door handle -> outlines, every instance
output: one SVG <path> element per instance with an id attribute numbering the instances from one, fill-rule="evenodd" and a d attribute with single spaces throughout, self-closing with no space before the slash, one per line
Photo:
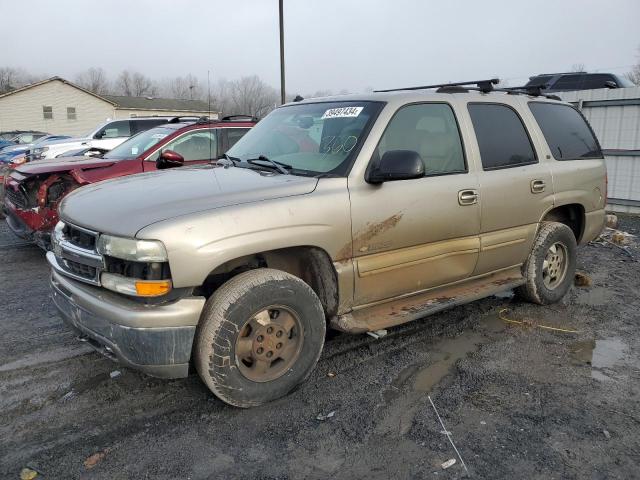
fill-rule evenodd
<path id="1" fill-rule="evenodd" d="M 478 194 L 477 190 L 470 189 L 468 190 L 462 190 L 458 192 L 458 201 L 461 206 L 473 205 L 478 202 Z"/>
<path id="2" fill-rule="evenodd" d="M 532 180 L 530 185 L 532 194 L 544 192 L 546 187 L 546 183 L 542 180 Z"/>

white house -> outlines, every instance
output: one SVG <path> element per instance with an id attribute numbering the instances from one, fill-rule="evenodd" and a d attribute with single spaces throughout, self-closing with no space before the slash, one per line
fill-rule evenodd
<path id="1" fill-rule="evenodd" d="M 206 102 L 195 100 L 99 95 L 93 93 L 59 77 L 53 77 L 0 95 L 0 131 L 21 130 L 36 130 L 56 134 L 63 134 L 75 136 L 83 136 L 107 120 L 140 116 L 208 116 L 214 119 L 219 117 L 217 113 L 210 113 Z"/>

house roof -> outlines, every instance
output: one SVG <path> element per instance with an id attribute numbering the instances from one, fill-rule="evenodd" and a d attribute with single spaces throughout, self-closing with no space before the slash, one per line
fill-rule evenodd
<path id="1" fill-rule="evenodd" d="M 209 108 L 206 102 L 198 100 L 174 99 L 151 97 L 118 96 L 116 95 L 100 95 L 83 88 L 58 76 L 56 76 L 24 86 L 0 95 L 1 98 L 11 95 L 54 81 L 59 81 L 84 92 L 103 101 L 111 104 L 115 107 L 121 109 L 142 110 L 175 111 L 196 112 L 208 112 Z"/>
<path id="2" fill-rule="evenodd" d="M 116 104 L 99 95 L 83 88 L 58 76 L 55 76 L 50 78 L 46 79 L 30 84 L 24 86 L 10 91 L 2 94 L 0 94 L 0 98 L 8 96 L 30 89 L 50 82 L 57 81 L 67 84 L 90 95 L 100 99 L 108 103 L 115 105 Z"/>
<path id="3" fill-rule="evenodd" d="M 114 104 L 118 108 L 126 109 L 147 110 L 187 111 L 204 112 L 208 112 L 209 108 L 207 103 L 199 100 L 177 99 L 173 99 L 153 97 L 137 97 L 129 96 L 101 95 L 101 97 Z"/>

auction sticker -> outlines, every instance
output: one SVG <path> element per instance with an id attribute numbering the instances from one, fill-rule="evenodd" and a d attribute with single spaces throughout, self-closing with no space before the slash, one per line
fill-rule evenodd
<path id="1" fill-rule="evenodd" d="M 360 106 L 358 107 L 346 107 L 334 108 L 326 110 L 321 118 L 322 119 L 341 118 L 358 117 L 364 107 Z"/>

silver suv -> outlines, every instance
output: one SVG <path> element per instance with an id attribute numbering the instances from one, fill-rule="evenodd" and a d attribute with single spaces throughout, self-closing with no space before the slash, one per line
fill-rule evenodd
<path id="1" fill-rule="evenodd" d="M 355 334 L 391 327 L 513 287 L 528 301 L 545 304 L 561 300 L 573 282 L 577 246 L 595 238 L 603 228 L 606 196 L 605 166 L 597 139 L 578 110 L 568 104 L 519 91 L 494 91 L 484 83 L 478 87 L 446 86 L 433 93 L 414 91 L 321 98 L 285 105 L 272 112 L 238 142 L 218 164 L 141 174 L 79 188 L 62 202 L 49 259 L 54 301 L 65 320 L 86 340 L 107 355 L 131 367 L 162 377 L 184 377 L 192 363 L 213 393 L 229 404 L 246 408 L 281 397 L 307 378 L 321 354 L 327 326 Z"/>

